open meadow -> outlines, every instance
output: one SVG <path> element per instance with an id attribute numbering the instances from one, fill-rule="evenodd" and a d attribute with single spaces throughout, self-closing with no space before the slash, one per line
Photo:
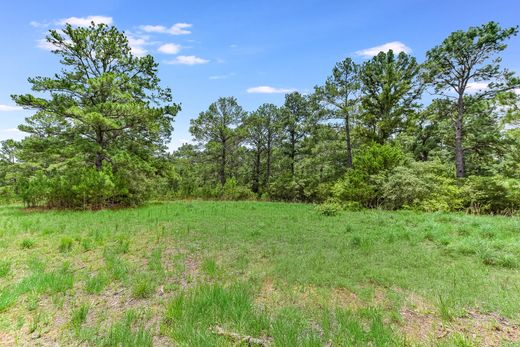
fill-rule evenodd
<path id="1" fill-rule="evenodd" d="M 460 214 L 367 210 L 356 212 L 345 211 L 331 217 L 318 213 L 312 205 L 279 203 L 183 201 L 151 204 L 133 209 L 90 211 L 58 211 L 24 210 L 19 205 L 0 208 L 0 340 L 6 345 L 71 345 L 130 346 L 173 345 L 185 346 L 238 345 L 303 346 L 416 345 L 513 345 L 520 342 L 520 272 L 520 219 L 516 217 L 474 216 Z"/>

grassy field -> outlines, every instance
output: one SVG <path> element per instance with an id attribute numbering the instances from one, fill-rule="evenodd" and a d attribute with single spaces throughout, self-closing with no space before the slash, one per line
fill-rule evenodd
<path id="1" fill-rule="evenodd" d="M 152 204 L 136 209 L 90 212 L 58 211 L 28 211 L 16 206 L 0 207 L 0 345 L 75 345 L 128 346 L 169 345 L 191 346 L 264 345 L 276 346 L 445 345 L 516 345 L 520 340 L 520 219 L 507 217 L 377 211 L 345 212 L 333 217 L 322 216 L 310 205 L 250 202 L 207 202 L 195 201 Z"/>

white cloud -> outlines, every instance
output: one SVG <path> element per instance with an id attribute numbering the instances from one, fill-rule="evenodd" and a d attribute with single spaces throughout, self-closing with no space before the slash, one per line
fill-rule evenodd
<path id="1" fill-rule="evenodd" d="M 517 88 L 513 90 L 514 93 L 518 95 L 520 95 L 520 88 Z"/>
<path id="2" fill-rule="evenodd" d="M 467 82 L 466 90 L 471 93 L 471 92 L 475 92 L 482 91 L 488 89 L 488 83 L 486 82 L 469 82 L 468 84 Z"/>
<path id="3" fill-rule="evenodd" d="M 172 43 L 168 43 L 161 45 L 158 49 L 159 52 L 166 54 L 175 54 L 179 53 L 182 47 L 180 45 Z"/>
<path id="4" fill-rule="evenodd" d="M 228 73 L 230 74 L 218 75 L 214 75 L 209 77 L 210 80 L 220 80 L 227 79 L 233 76 L 235 76 L 235 73 Z"/>
<path id="5" fill-rule="evenodd" d="M 149 53 L 148 52 L 144 46 L 148 45 L 152 44 L 151 43 L 148 36 L 136 36 L 132 33 L 130 32 L 126 32 L 127 40 L 128 38 L 128 43 L 131 49 L 132 54 L 138 57 L 142 57 Z"/>
<path id="6" fill-rule="evenodd" d="M 177 23 L 169 27 L 170 28 L 160 25 L 145 25 L 140 27 L 143 31 L 147 32 L 156 33 L 162 33 L 174 35 L 184 35 L 189 34 L 192 32 L 190 30 L 186 30 L 193 26 L 191 25 L 193 24 L 185 23 Z"/>
<path id="7" fill-rule="evenodd" d="M 96 16 L 78 17 L 72 17 L 60 19 L 60 20 L 56 22 L 56 24 L 61 25 L 65 25 L 66 23 L 70 24 L 74 26 L 88 26 L 93 22 L 96 24 L 105 24 L 109 25 L 113 24 L 113 19 L 112 17 L 95 15 Z"/>
<path id="8" fill-rule="evenodd" d="M 6 129 L 3 129 L 3 132 L 12 133 L 23 133 L 17 128 L 10 128 Z"/>
<path id="9" fill-rule="evenodd" d="M 47 23 L 35 21 L 32 21 L 28 24 L 30 24 L 30 26 L 37 28 L 42 28 L 47 27 L 50 25 Z"/>
<path id="10" fill-rule="evenodd" d="M 6 105 L 0 104 L 0 112 L 10 112 L 23 110 L 23 108 L 19 107 L 20 106 Z"/>
<path id="11" fill-rule="evenodd" d="M 167 61 L 166 63 L 169 64 L 192 65 L 203 64 L 205 64 L 209 62 L 209 60 L 200 57 L 194 56 L 188 56 L 180 55 L 182 56 L 177 56 L 176 59 Z"/>
<path id="12" fill-rule="evenodd" d="M 57 48 L 53 45 L 53 44 L 49 42 L 45 39 L 40 39 L 38 40 L 37 41 L 37 47 L 41 49 L 51 51 Z"/>
<path id="13" fill-rule="evenodd" d="M 271 94 L 277 94 L 282 93 L 280 94 L 290 93 L 296 91 L 295 89 L 278 88 L 269 86 L 256 86 L 258 87 L 253 87 L 246 89 L 247 93 Z"/>
<path id="14" fill-rule="evenodd" d="M 355 52 L 356 55 L 368 58 L 373 57 L 382 52 L 388 52 L 386 51 L 391 50 L 395 53 L 406 52 L 404 53 L 409 53 L 413 50 L 400 41 L 393 41 L 377 46 L 361 50 Z"/>

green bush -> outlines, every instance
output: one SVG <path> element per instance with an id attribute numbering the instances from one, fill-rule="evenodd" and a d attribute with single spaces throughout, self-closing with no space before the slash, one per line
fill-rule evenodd
<path id="1" fill-rule="evenodd" d="M 225 200 L 250 200 L 255 199 L 255 195 L 249 188 L 239 185 L 236 180 L 232 178 L 233 179 L 228 179 L 222 188 L 221 193 L 221 198 Z"/>
<path id="2" fill-rule="evenodd" d="M 385 178 L 385 182 L 382 186 L 382 197 L 386 208 L 393 209 L 397 209 L 405 207 L 428 211 L 454 211 L 459 210 L 462 206 L 461 193 L 456 181 L 453 177 L 451 168 L 438 162 L 433 161 L 431 162 L 413 162 L 407 167 L 401 166 L 396 168 Z"/>
<path id="3" fill-rule="evenodd" d="M 381 189 L 382 197 L 384 201 L 384 206 L 389 209 L 399 209 L 405 207 L 410 207 L 427 197 L 430 191 L 427 182 L 424 182 L 413 168 L 400 166 L 392 170 L 386 179 Z"/>
<path id="4" fill-rule="evenodd" d="M 374 207 L 379 204 L 377 178 L 375 179 L 369 176 L 360 170 L 356 169 L 347 171 L 343 178 L 338 181 L 332 188 L 332 196 L 340 201 L 355 201 L 367 207 Z"/>
<path id="5" fill-rule="evenodd" d="M 319 214 L 326 216 L 334 216 L 338 214 L 342 209 L 342 205 L 337 202 L 328 201 L 316 206 L 315 209 Z"/>
<path id="6" fill-rule="evenodd" d="M 465 180 L 462 191 L 464 207 L 471 213 L 491 213 L 495 214 L 506 213 L 510 213 L 520 208 L 520 203 L 518 200 L 520 184 L 517 180 L 510 179 L 508 180 L 501 176 L 470 176 Z"/>

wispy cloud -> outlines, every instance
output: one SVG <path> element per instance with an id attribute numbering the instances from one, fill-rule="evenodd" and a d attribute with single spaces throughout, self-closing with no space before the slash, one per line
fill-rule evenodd
<path id="1" fill-rule="evenodd" d="M 296 91 L 296 89 L 278 88 L 270 86 L 256 86 L 258 87 L 253 87 L 246 89 L 247 93 L 269 94 L 283 94 L 292 92 Z"/>
<path id="2" fill-rule="evenodd" d="M 37 47 L 44 50 L 51 51 L 57 48 L 52 44 L 45 39 L 40 39 L 38 40 L 37 41 Z"/>
<path id="3" fill-rule="evenodd" d="M 17 133 L 22 133 L 22 131 L 21 131 L 17 128 L 7 128 L 9 129 L 4 129 L 1 131 L 8 133 L 14 133 L 19 134 Z"/>
<path id="4" fill-rule="evenodd" d="M 209 77 L 210 80 L 220 80 L 227 79 L 231 77 L 237 75 L 234 73 L 230 73 L 228 74 L 218 75 L 214 75 Z"/>
<path id="5" fill-rule="evenodd" d="M 162 45 L 157 49 L 157 50 L 162 53 L 167 54 L 175 54 L 179 53 L 182 48 L 181 45 L 176 44 L 172 43 L 167 43 Z"/>
<path id="6" fill-rule="evenodd" d="M 192 33 L 188 29 L 192 27 L 192 24 L 186 23 L 176 23 L 170 27 L 166 27 L 161 25 L 144 25 L 140 27 L 143 31 L 151 33 L 161 33 L 173 35 L 186 35 Z"/>
<path id="7" fill-rule="evenodd" d="M 35 28 L 44 28 L 49 26 L 49 23 L 46 22 L 32 21 L 28 24 L 31 26 Z"/>
<path id="8" fill-rule="evenodd" d="M 403 52 L 408 53 L 412 52 L 412 49 L 403 43 L 399 41 L 395 41 L 391 42 L 385 43 L 381 45 L 361 50 L 355 52 L 356 55 L 368 58 L 373 57 L 382 52 L 386 52 L 391 49 L 394 53 L 398 53 Z"/>
<path id="9" fill-rule="evenodd" d="M 20 111 L 24 109 L 18 106 L 10 105 L 8 105 L 0 104 L 0 112 L 7 112 Z"/>
<path id="10" fill-rule="evenodd" d="M 166 61 L 167 64 L 182 65 L 192 65 L 205 64 L 209 62 L 209 60 L 199 57 L 191 55 L 192 56 L 188 56 L 180 55 L 182 56 L 177 56 L 176 59 L 172 60 Z"/>
<path id="11" fill-rule="evenodd" d="M 148 52 L 145 47 L 146 45 L 150 45 L 151 43 L 148 36 L 136 36 L 132 33 L 130 32 L 126 32 L 127 40 L 128 38 L 128 43 L 131 49 L 132 54 L 138 57 L 142 57 L 146 55 Z"/>
<path id="12" fill-rule="evenodd" d="M 469 82 L 468 84 L 467 82 L 466 90 L 471 93 L 471 92 L 475 92 L 482 91 L 488 89 L 488 83 L 486 82 Z"/>
<path id="13" fill-rule="evenodd" d="M 85 17 L 70 17 L 61 19 L 56 22 L 56 24 L 61 25 L 65 25 L 66 23 L 70 24 L 74 26 L 89 26 L 93 22 L 96 24 L 105 24 L 109 25 L 113 24 L 113 18 L 108 16 L 93 15 Z"/>

